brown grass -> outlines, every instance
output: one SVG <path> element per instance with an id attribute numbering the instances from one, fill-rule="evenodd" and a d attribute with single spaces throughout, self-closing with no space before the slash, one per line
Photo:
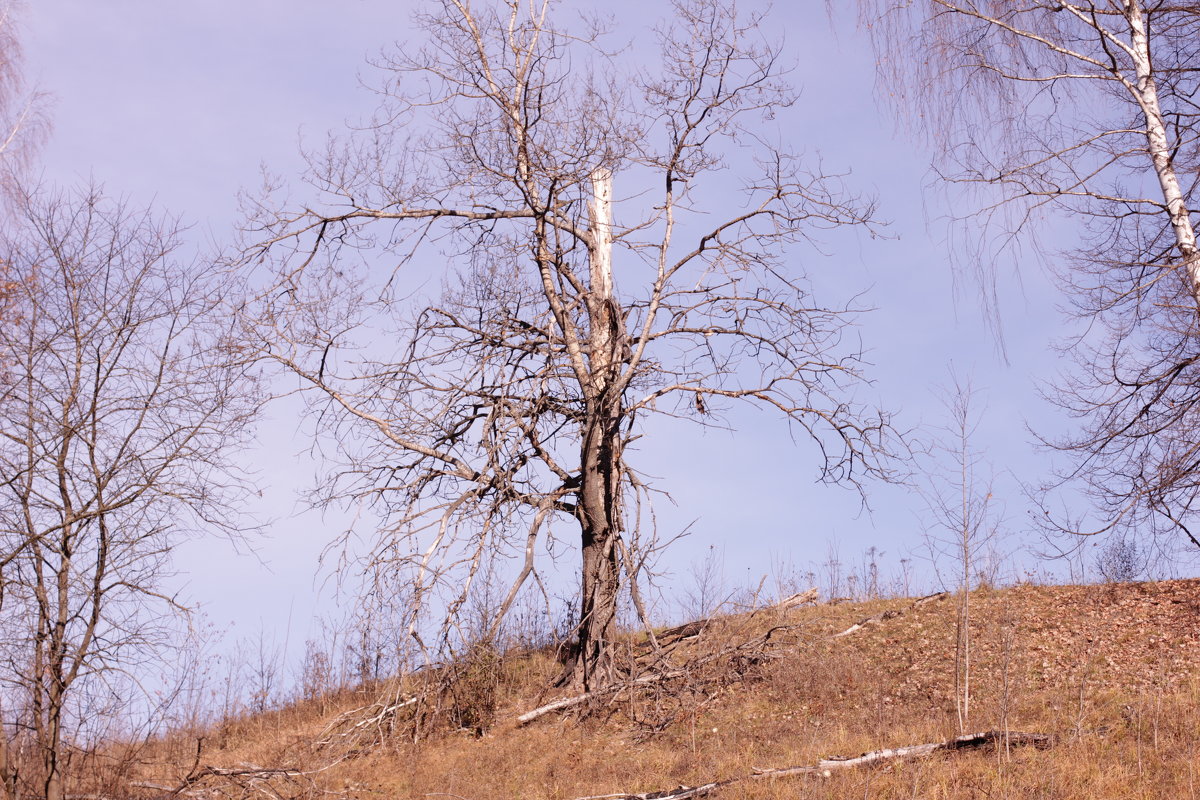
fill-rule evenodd
<path id="1" fill-rule="evenodd" d="M 455 702 L 480 698 L 481 708 L 459 710 L 421 742 L 399 733 L 378 746 L 337 755 L 310 745 L 332 716 L 370 700 L 365 690 L 324 698 L 206 730 L 200 765 L 286 767 L 317 772 L 270 784 L 283 797 L 332 792 L 355 798 L 563 798 L 660 790 L 751 774 L 754 769 L 814 763 L 823 757 L 946 739 L 957 734 L 953 692 L 954 607 L 951 601 L 936 602 L 839 640 L 828 637 L 862 618 L 909 602 L 891 600 L 760 613 L 721 619 L 671 653 L 672 662 L 695 665 L 684 679 L 595 702 L 580 713 L 547 717 L 521 729 L 514 717 L 554 697 L 546 688 L 558 667 L 547 654 L 511 655 L 475 666 Z M 742 781 L 720 789 L 719 798 L 999 798 L 1196 798 L 1200 766 L 1200 581 L 1106 586 L 1025 587 L 978 591 L 972 599 L 975 691 L 970 728 L 1048 732 L 1057 737 L 1054 749 L 945 755 L 813 778 Z M 154 745 L 136 779 L 174 786 L 195 764 L 196 736 L 179 734 Z M 782 624 L 761 660 L 711 657 Z M 207 796 L 270 795 L 269 784 L 232 786 L 213 779 L 195 786 Z M 636 636 L 625 645 L 630 653 L 646 651 Z"/>

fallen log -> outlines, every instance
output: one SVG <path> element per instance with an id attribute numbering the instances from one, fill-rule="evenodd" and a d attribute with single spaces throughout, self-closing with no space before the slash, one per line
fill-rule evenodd
<path id="1" fill-rule="evenodd" d="M 704 796 L 721 787 L 736 781 L 734 780 L 707 783 L 696 787 L 680 786 L 673 790 L 669 790 L 636 794 L 616 794 L 593 796 L 579 798 L 575 800 L 686 800 Z"/>
<path id="2" fill-rule="evenodd" d="M 816 603 L 818 599 L 818 591 L 815 587 L 803 592 L 794 594 L 780 601 L 774 607 L 783 610 L 788 610 L 795 607 L 812 603 Z"/>
<path id="3" fill-rule="evenodd" d="M 1045 749 L 1051 746 L 1052 740 L 1049 734 L 992 730 L 957 737 L 943 742 L 928 743 L 868 752 L 854 757 L 833 756 L 819 761 L 816 765 L 810 765 L 772 769 L 756 769 L 751 777 L 756 779 L 806 774 L 826 775 L 835 770 L 863 766 L 883 761 L 906 760 L 925 757 L 941 751 L 969 750 L 995 746 L 1033 746 L 1038 749 Z"/>
<path id="4" fill-rule="evenodd" d="M 907 760 L 925 757 L 941 752 L 953 752 L 1003 746 L 1032 746 L 1038 749 L 1048 749 L 1054 742 L 1049 734 L 996 730 L 957 736 L 949 740 L 867 752 L 855 757 L 834 756 L 820 760 L 817 764 L 771 769 L 756 769 L 750 774 L 707 783 L 694 787 L 681 786 L 675 789 L 643 793 L 619 793 L 576 798 L 576 800 L 685 800 L 704 796 L 726 786 L 746 780 L 770 779 L 805 775 L 830 776 L 833 771 L 871 765 L 886 761 Z"/>
<path id="5" fill-rule="evenodd" d="M 854 633 L 868 626 L 878 624 L 902 616 L 910 611 L 926 604 L 949 596 L 947 592 L 939 592 L 917 599 L 906 609 L 891 609 L 863 619 L 837 634 L 835 634 L 830 638 L 840 638 Z"/>

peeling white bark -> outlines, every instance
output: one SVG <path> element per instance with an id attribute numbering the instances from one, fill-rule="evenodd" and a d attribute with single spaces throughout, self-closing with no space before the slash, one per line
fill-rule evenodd
<path id="1" fill-rule="evenodd" d="M 1160 105 L 1151 56 L 1148 33 L 1141 0 L 1124 0 L 1125 12 L 1131 32 L 1131 54 L 1135 69 L 1136 83 L 1130 88 L 1144 115 L 1149 155 L 1160 186 L 1178 249 L 1183 259 L 1183 266 L 1187 269 L 1192 295 L 1200 305 L 1200 254 L 1197 248 L 1196 236 L 1187 205 L 1175 170 L 1164 116 Z"/>

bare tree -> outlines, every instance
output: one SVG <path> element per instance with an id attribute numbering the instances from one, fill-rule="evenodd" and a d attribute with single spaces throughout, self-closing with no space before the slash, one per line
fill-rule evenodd
<path id="1" fill-rule="evenodd" d="M 954 583 L 958 592 L 958 611 L 955 629 L 954 681 L 956 710 L 960 732 L 968 729 L 972 693 L 971 680 L 970 592 L 977 583 L 980 563 L 987 549 L 994 546 L 999 533 L 999 523 L 990 475 L 982 475 L 983 455 L 971 444 L 981 416 L 975 401 L 976 391 L 970 382 L 955 378 L 944 399 L 948 419 L 939 438 L 932 446 L 935 465 L 925 471 L 926 478 L 923 492 L 934 529 L 928 536 L 927 541 L 936 569 L 940 572 L 939 561 L 946 557 L 955 567 Z"/>
<path id="2" fill-rule="evenodd" d="M 587 689 L 613 679 L 612 651 L 620 587 L 627 586 L 640 607 L 637 579 L 649 547 L 642 516 L 651 487 L 630 462 L 630 448 L 658 413 L 709 423 L 735 400 L 775 411 L 818 445 L 821 478 L 858 486 L 864 477 L 882 475 L 888 418 L 854 404 L 860 355 L 841 338 L 853 311 L 816 303 L 792 249 L 823 229 L 871 223 L 872 206 L 846 194 L 840 179 L 770 143 L 765 123 L 795 100 L 760 17 L 741 18 L 719 0 L 681 0 L 657 35 L 663 58 L 657 78 L 628 67 L 603 49 L 604 34 L 585 22 L 559 23 L 554 3 L 442 1 L 416 20 L 425 45 L 382 58 L 384 106 L 373 125 L 311 157 L 310 180 L 320 200 L 297 209 L 264 200 L 250 228 L 260 255 L 274 258 L 283 281 L 257 315 L 265 350 L 317 392 L 321 422 L 333 433 L 346 467 L 330 481 L 324 499 L 358 498 L 372 502 L 387 520 L 372 559 L 386 569 L 411 570 L 414 606 L 409 633 L 420 636 L 420 614 L 436 607 L 454 618 L 487 558 L 516 557 L 520 565 L 491 625 L 493 630 L 527 581 L 538 580 L 538 555 L 561 548 L 562 529 L 573 530 L 581 556 L 576 658 L 565 678 Z M 397 300 L 398 285 L 372 286 L 350 265 L 354 254 L 378 246 L 398 264 L 447 264 L 441 300 L 424 305 Z M 366 319 L 384 320 L 382 333 L 361 334 Z M 373 345 L 354 352 L 355 336 L 375 336 Z"/>
<path id="3" fill-rule="evenodd" d="M 1200 265 L 1193 220 L 1200 155 L 1197 58 L 1200 54 L 1200 4 L 1159 0 L 1109 0 L 1085 2 L 1042 0 L 1016 4 L 989 0 L 928 0 L 904 4 L 867 0 L 885 73 L 904 111 L 917 111 L 941 144 L 940 173 L 946 178 L 983 188 L 985 200 L 974 224 L 985 247 L 1027 244 L 1038 219 L 1068 220 L 1078 228 L 1084 246 L 1061 259 L 1060 277 L 1084 331 L 1063 348 L 1078 368 L 1058 385 L 1054 400 L 1082 423 L 1079 434 L 1051 444 L 1076 456 L 1063 481 L 1080 479 L 1106 517 L 1106 525 L 1178 530 L 1200 546 L 1188 527 L 1198 496 L 1200 373 L 1197 368 L 1197 304 L 1200 297 Z"/>
<path id="4" fill-rule="evenodd" d="M 244 438 L 257 405 L 255 387 L 231 342 L 224 294 L 229 282 L 211 266 L 182 264 L 173 256 L 181 241 L 177 223 L 123 207 L 94 191 L 57 194 L 38 190 L 17 197 L 19 216 L 3 237 L 1 258 L 15 270 L 21 315 L 0 327 L 0 344 L 11 361 L 11 379 L 0 394 L 0 543 L 3 601 L 0 677 L 5 705 L 4 734 L 28 730 L 37 760 L 20 781 L 48 800 L 63 800 L 65 767 L 81 713 L 149 663 L 169 632 L 168 615 L 182 606 L 164 589 L 173 547 L 184 538 L 207 532 L 238 533 L 243 522 L 235 506 L 249 486 L 229 455 Z M 11 771 L 5 786 L 15 792 L 18 777 Z"/>

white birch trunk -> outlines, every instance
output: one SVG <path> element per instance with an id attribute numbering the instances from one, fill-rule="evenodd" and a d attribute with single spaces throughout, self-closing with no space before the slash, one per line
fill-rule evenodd
<path id="1" fill-rule="evenodd" d="M 1200 304 L 1200 252 L 1197 247 L 1196 235 L 1174 166 L 1165 120 L 1160 105 L 1150 52 L 1149 37 L 1143 13 L 1142 0 L 1125 0 L 1125 10 L 1131 32 L 1131 54 L 1134 63 L 1136 78 L 1134 95 L 1145 117 L 1148 150 L 1163 196 L 1174 233 L 1177 246 L 1183 258 L 1183 264 L 1187 270 L 1192 297 Z"/>

